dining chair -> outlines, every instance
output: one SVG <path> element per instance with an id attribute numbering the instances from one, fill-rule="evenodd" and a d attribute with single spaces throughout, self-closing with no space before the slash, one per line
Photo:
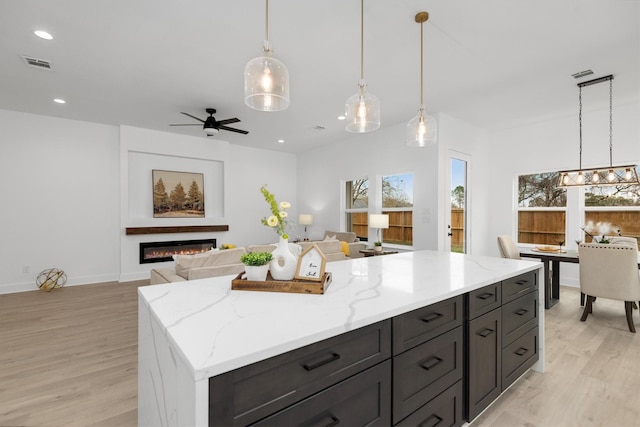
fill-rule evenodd
<path id="1" fill-rule="evenodd" d="M 521 259 L 520 253 L 511 236 L 509 235 L 498 235 L 497 240 L 499 251 L 502 258 Z"/>
<path id="2" fill-rule="evenodd" d="M 583 313 L 580 320 L 584 322 L 593 310 L 593 303 L 596 297 L 624 301 L 627 323 L 630 331 L 636 333 L 632 315 L 633 311 L 633 305 L 636 301 L 640 301 L 640 274 L 637 263 L 638 249 L 629 245 L 614 244 L 582 243 L 579 247 L 580 288 L 587 298 Z"/>

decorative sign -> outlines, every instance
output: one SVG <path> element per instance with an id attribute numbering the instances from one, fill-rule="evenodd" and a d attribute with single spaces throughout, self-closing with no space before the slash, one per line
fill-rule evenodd
<path id="1" fill-rule="evenodd" d="M 326 263 L 326 258 L 317 245 L 312 244 L 299 256 L 295 278 L 305 280 L 321 281 L 324 279 L 324 275 Z"/>

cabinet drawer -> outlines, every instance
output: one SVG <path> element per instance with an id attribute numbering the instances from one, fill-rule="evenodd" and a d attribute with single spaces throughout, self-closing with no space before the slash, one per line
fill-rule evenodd
<path id="1" fill-rule="evenodd" d="M 502 310 L 502 328 L 503 332 L 502 339 L 502 343 L 503 347 L 511 343 L 533 327 L 538 325 L 538 292 L 532 292 L 507 304 L 503 305 Z"/>
<path id="2" fill-rule="evenodd" d="M 463 328 L 460 326 L 393 358 L 393 422 L 397 423 L 451 386 L 463 377 Z"/>
<path id="3" fill-rule="evenodd" d="M 507 388 L 511 384 L 538 360 L 538 328 L 537 326 L 503 349 L 502 382 L 502 386 L 503 390 Z"/>
<path id="4" fill-rule="evenodd" d="M 463 305 L 463 295 L 424 307 L 396 317 L 393 320 L 393 354 L 396 355 L 454 328 L 462 325 Z"/>
<path id="5" fill-rule="evenodd" d="M 467 295 L 468 300 L 467 305 L 467 319 L 473 319 L 490 311 L 501 306 L 502 302 L 501 297 L 501 283 L 500 282 L 469 292 Z"/>
<path id="6" fill-rule="evenodd" d="M 389 426 L 391 417 L 391 362 L 388 360 L 380 364 L 337 384 L 283 410 L 251 425 L 258 427 L 274 426 L 275 427 L 304 425 L 310 427 L 315 426 L 320 427 L 340 425 L 349 426 Z"/>
<path id="7" fill-rule="evenodd" d="M 363 370 L 390 358 L 391 348 L 391 321 L 387 320 L 328 339 L 212 378 L 209 382 L 209 425 L 230 426 L 248 425 L 280 410 Z"/>
<path id="8" fill-rule="evenodd" d="M 507 279 L 502 281 L 502 300 L 503 304 L 514 300 L 534 290 L 538 290 L 537 275 L 536 271 L 532 271 L 524 274 Z"/>
<path id="9" fill-rule="evenodd" d="M 439 427 L 461 426 L 464 422 L 463 415 L 463 381 L 458 382 L 396 425 L 396 427 L 413 427 L 417 426 L 428 427 L 433 427 L 437 425 Z"/>

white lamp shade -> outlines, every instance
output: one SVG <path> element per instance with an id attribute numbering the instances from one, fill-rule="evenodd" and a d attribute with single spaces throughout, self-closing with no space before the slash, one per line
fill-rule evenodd
<path id="1" fill-rule="evenodd" d="M 351 97 L 346 101 L 345 109 L 346 131 L 354 133 L 361 133 L 374 131 L 380 128 L 380 102 L 376 96 L 367 92 L 365 84 L 361 82 L 359 92 Z"/>
<path id="2" fill-rule="evenodd" d="M 299 217 L 299 224 L 302 225 L 312 225 L 313 223 L 313 215 L 309 214 L 300 214 Z"/>
<path id="3" fill-rule="evenodd" d="M 371 214 L 369 217 L 369 227 L 374 228 L 381 229 L 385 229 L 389 228 L 389 215 L 385 214 Z"/>
<path id="4" fill-rule="evenodd" d="M 422 108 L 416 117 L 413 118 L 408 122 L 406 130 L 406 141 L 408 146 L 415 147 L 422 147 L 436 144 L 437 132 L 437 121 L 431 116 L 425 114 Z"/>
<path id="5" fill-rule="evenodd" d="M 255 58 L 247 63 L 245 67 L 245 82 L 244 86 L 245 104 L 253 109 L 261 111 L 282 111 L 289 107 L 289 74 L 287 68 L 282 62 L 265 52 L 265 55 Z"/>

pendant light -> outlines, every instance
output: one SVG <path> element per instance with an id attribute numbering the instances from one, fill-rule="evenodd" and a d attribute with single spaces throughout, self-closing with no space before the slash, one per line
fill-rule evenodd
<path id="1" fill-rule="evenodd" d="M 280 61 L 272 56 L 271 46 L 269 40 L 269 0 L 265 0 L 266 5 L 265 22 L 265 39 L 263 43 L 263 55 L 255 58 L 248 62 L 244 71 L 244 88 L 245 104 L 253 109 L 261 111 L 281 111 L 286 109 L 289 105 L 289 74 L 286 66 Z"/>
<path id="2" fill-rule="evenodd" d="M 415 22 L 420 23 L 420 106 L 418 115 L 409 121 L 407 125 L 406 136 L 407 145 L 413 147 L 422 147 L 435 144 L 436 140 L 437 127 L 436 120 L 431 116 L 425 115 L 423 97 L 423 49 L 423 42 L 424 38 L 423 33 L 423 24 L 428 20 L 429 16 L 428 12 L 422 11 L 415 15 Z"/>
<path id="3" fill-rule="evenodd" d="M 558 187 L 599 186 L 622 185 L 640 185 L 636 165 L 613 166 L 612 157 L 613 148 L 612 141 L 612 87 L 613 75 L 603 77 L 580 83 L 578 83 L 579 91 L 579 168 L 575 170 L 567 170 L 559 172 L 559 176 Z M 582 87 L 600 83 L 605 81 L 609 81 L 609 165 L 601 167 L 585 169 L 582 168 Z"/>
<path id="4" fill-rule="evenodd" d="M 367 92 L 367 86 L 364 79 L 364 0 L 361 0 L 361 27 L 360 66 L 361 70 L 358 93 L 350 97 L 346 102 L 346 110 L 345 114 L 346 120 L 346 131 L 354 133 L 363 133 L 377 130 L 380 126 L 380 104 L 378 98 L 374 95 Z"/>

